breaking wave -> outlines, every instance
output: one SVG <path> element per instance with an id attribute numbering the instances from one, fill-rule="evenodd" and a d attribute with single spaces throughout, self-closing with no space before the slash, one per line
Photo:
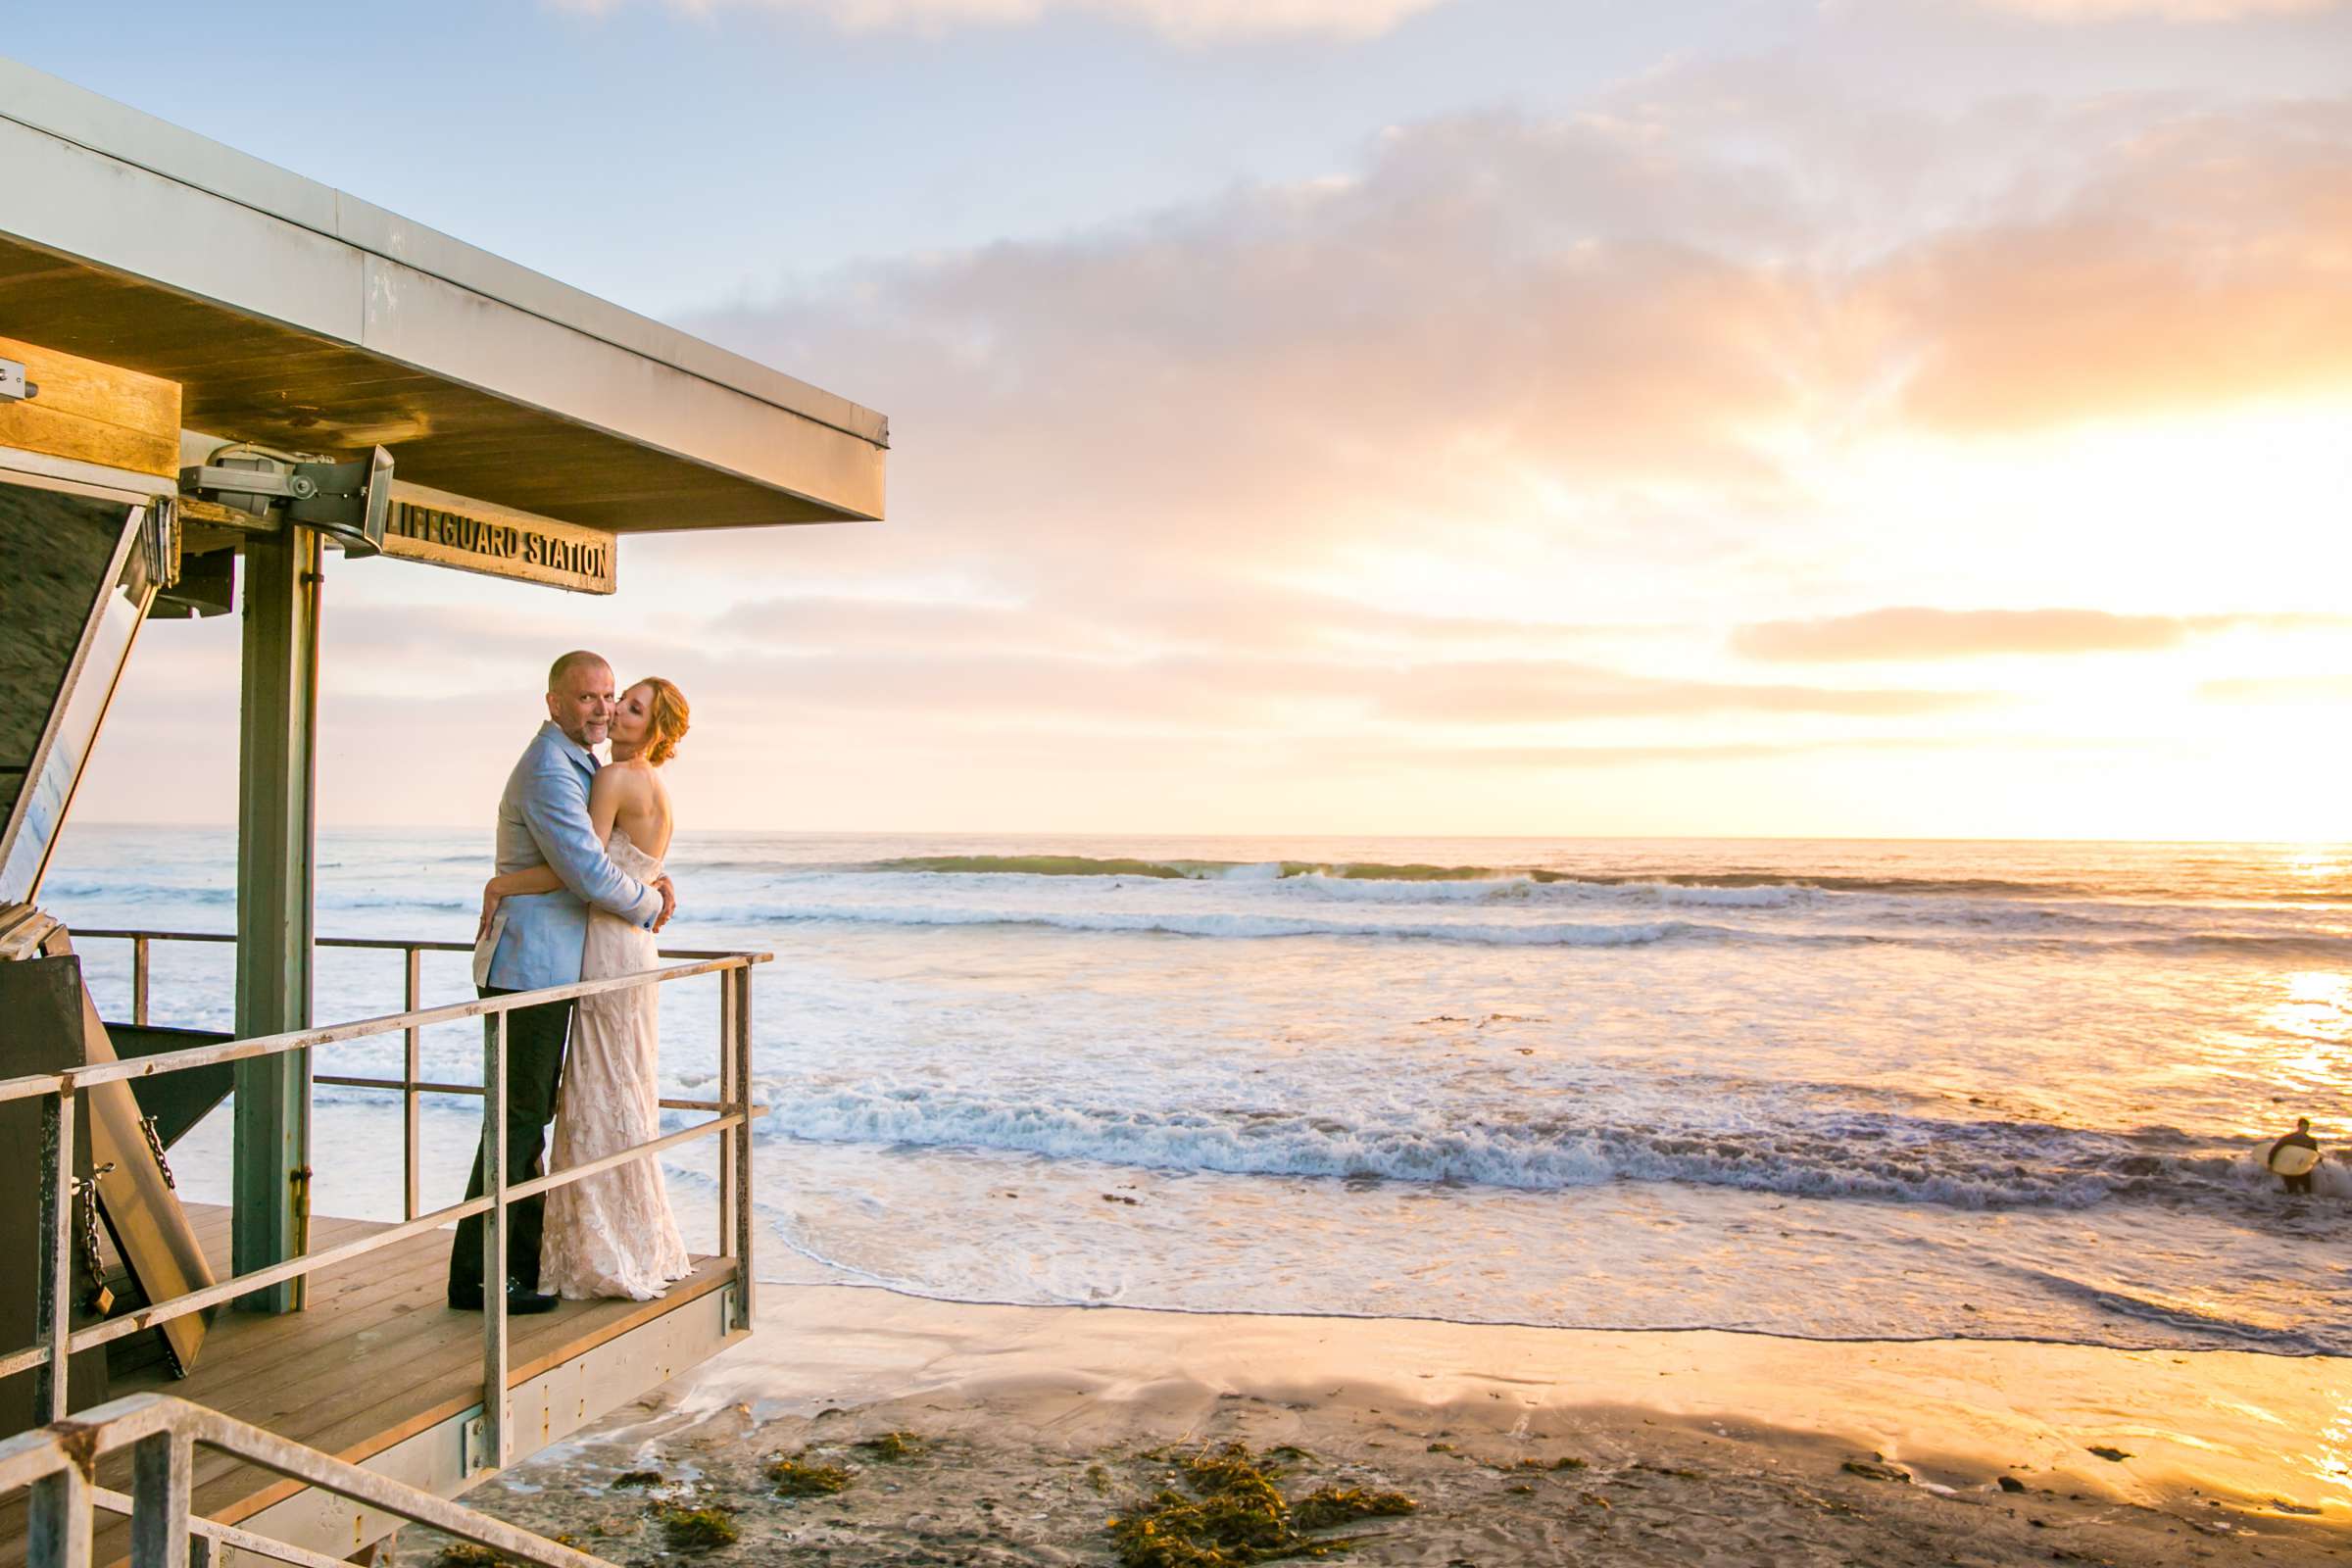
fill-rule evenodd
<path id="1" fill-rule="evenodd" d="M 1729 928 L 1672 920 L 1627 923 L 1553 921 L 1517 923 L 1354 919 L 1225 911 L 1126 911 L 1096 909 L 1005 909 L 937 906 L 874 906 L 851 904 L 753 906 L 710 911 L 710 918 L 728 924 L 834 921 L 904 926 L 1029 926 L 1083 932 L 1154 934 L 1216 939 L 1260 940 L 1317 936 L 1385 938 L 1515 946 L 1632 947 L 1674 941 L 1732 938 L 1740 934 Z"/>
<path id="2" fill-rule="evenodd" d="M 1880 1200 L 1980 1210 L 2024 1207 L 2082 1208 L 2117 1199 L 2234 1206 L 2267 1194 L 2268 1181 L 2254 1152 L 2202 1150 L 2170 1133 L 2111 1134 L 2007 1122 L 1937 1122 L 1885 1115 L 1854 1115 L 1822 1125 L 1739 1129 L 1667 1129 L 1620 1122 L 1554 1119 L 1457 1121 L 1427 1112 L 1327 1114 L 1251 1109 L 1128 1109 L 995 1098 L 929 1088 L 807 1090 L 778 1084 L 764 1131 L 814 1142 L 984 1149 L 1167 1170 L 1460 1183 L 1552 1192 L 1625 1181 L 1727 1186 L 1794 1197 Z M 2352 1170 L 2323 1166 L 2324 1195 L 2352 1200 Z"/>
<path id="3" fill-rule="evenodd" d="M 1566 871 L 1535 866 L 1291 860 L 1248 861 L 1090 857 L 1071 855 L 963 855 L 894 858 L 871 863 L 878 871 L 939 874 L 1136 877 L 1175 880 L 1248 880 L 1312 877 L 1361 882 L 1466 883 L 1504 881 L 1614 888 L 1642 885 L 1695 889 L 1833 892 L 1917 896 L 1967 896 L 2062 898 L 2093 896 L 2100 890 L 2073 881 L 2037 882 L 1996 878 L 1902 877 L 1736 869 L 1702 872 L 1619 874 Z"/>

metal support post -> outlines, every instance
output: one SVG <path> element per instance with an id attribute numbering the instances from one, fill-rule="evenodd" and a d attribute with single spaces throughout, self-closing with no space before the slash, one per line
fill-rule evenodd
<path id="1" fill-rule="evenodd" d="M 192 1476 L 192 1442 L 176 1431 L 163 1431 L 137 1441 L 133 1449 L 133 1510 L 131 1518 L 131 1568 L 188 1568 Z"/>
<path id="2" fill-rule="evenodd" d="M 733 1089 L 721 1099 L 732 1100 L 746 1122 L 734 1135 L 736 1162 L 732 1175 L 734 1231 L 732 1241 L 738 1271 L 734 1298 L 735 1329 L 748 1330 L 752 1327 L 754 1297 L 753 1130 L 750 1119 L 752 1102 L 752 970 L 749 964 L 724 972 L 722 979 L 735 996 L 732 1010 L 733 1035 L 726 1045 L 733 1057 Z"/>
<path id="3" fill-rule="evenodd" d="M 149 1021 L 150 969 L 151 957 L 150 939 L 143 935 L 132 939 L 132 1021 L 135 1027 L 145 1028 Z"/>
<path id="4" fill-rule="evenodd" d="M 508 1091 L 507 1060 L 510 1011 L 502 1010 L 496 1014 L 485 1064 L 482 1147 L 486 1195 L 493 1200 L 483 1226 L 483 1267 L 484 1349 L 483 1372 L 484 1453 L 491 1468 L 504 1471 L 511 1459 L 508 1414 L 507 1258 L 509 1229 L 506 1130 Z"/>
<path id="5" fill-rule="evenodd" d="M 416 1086 L 421 1077 L 420 1050 L 421 1030 L 414 1025 L 405 1031 L 403 1081 L 404 1128 L 404 1219 L 415 1219 L 420 1208 L 420 1119 Z M 404 1011 L 413 1012 L 420 1007 L 420 951 L 413 946 L 405 948 L 405 993 Z"/>
<path id="6" fill-rule="evenodd" d="M 307 1028 L 311 1025 L 312 981 L 315 759 L 320 552 L 318 532 L 290 526 L 246 542 L 240 775 L 236 1033 L 247 1038 Z M 304 1051 L 240 1061 L 235 1070 L 232 1261 L 236 1273 L 253 1271 L 292 1257 L 298 1245 L 291 1175 L 309 1163 L 311 1053 Z M 282 1283 L 242 1298 L 240 1305 L 275 1313 L 294 1309 L 295 1292 Z"/>
<path id="7" fill-rule="evenodd" d="M 716 1044 L 717 1099 L 721 1105 L 730 1109 L 743 1098 L 733 1077 L 736 1064 L 735 1039 L 737 995 L 731 972 L 721 971 L 716 976 L 718 1007 Z M 734 1176 L 738 1139 L 735 1130 L 725 1129 L 717 1137 L 715 1183 L 717 1190 L 717 1249 L 721 1256 L 734 1256 L 734 1209 L 736 1198 Z"/>
<path id="8" fill-rule="evenodd" d="M 37 1282 L 48 1358 L 35 1370 L 35 1420 L 44 1425 L 64 1420 L 69 1413 L 72 1242 L 74 1236 L 74 1165 L 76 1094 L 68 1090 L 41 1100 L 42 1177 L 43 1185 Z"/>
<path id="9" fill-rule="evenodd" d="M 77 1466 L 69 1465 L 30 1484 L 26 1558 L 29 1568 L 90 1568 L 93 1530 L 91 1482 Z"/>

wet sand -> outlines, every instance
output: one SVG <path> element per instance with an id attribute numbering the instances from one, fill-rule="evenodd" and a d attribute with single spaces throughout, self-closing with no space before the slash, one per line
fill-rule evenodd
<path id="1" fill-rule="evenodd" d="M 1716 1332 L 1632 1334 L 1419 1322 L 946 1304 L 848 1287 L 762 1287 L 757 1339 L 470 1494 L 473 1503 L 619 1562 L 678 1561 L 659 1506 L 718 1504 L 741 1536 L 712 1562 L 1060 1564 L 1116 1561 L 1107 1523 L 1181 1481 L 1182 1456 L 1229 1441 L 1283 1453 L 1278 1486 L 1294 1501 L 1320 1485 L 1396 1490 L 1416 1500 L 1414 1513 L 1343 1527 L 1350 1561 L 1486 1568 L 1514 1564 L 2352 1563 L 2352 1360 L 1959 1342 L 1829 1344 Z M 830 1495 L 779 1498 L 764 1467 L 778 1453 L 844 1471 L 846 1489 Z M 858 1446 L 891 1431 L 913 1435 L 913 1452 L 894 1460 Z M 433 1562 L 441 1543 L 412 1533 L 397 1560 Z"/>

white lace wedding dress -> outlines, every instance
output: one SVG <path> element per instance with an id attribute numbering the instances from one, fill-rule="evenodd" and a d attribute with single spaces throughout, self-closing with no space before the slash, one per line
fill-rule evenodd
<path id="1" fill-rule="evenodd" d="M 629 1162 L 547 1193 L 542 1237 L 540 1290 L 569 1298 L 615 1298 L 651 1299 L 691 1271 L 688 1256 L 666 1198 L 659 1156 Z M 658 1002 L 655 988 L 648 986 L 580 999 L 576 1005 L 559 1101 L 550 1169 L 561 1169 L 601 1157 L 659 1136 Z M 653 967 L 659 963 L 655 935 L 602 910 L 591 910 L 583 954 L 582 979 L 604 978 Z M 647 883 L 662 874 L 662 863 L 633 845 L 617 826 L 607 847 L 615 866 Z"/>

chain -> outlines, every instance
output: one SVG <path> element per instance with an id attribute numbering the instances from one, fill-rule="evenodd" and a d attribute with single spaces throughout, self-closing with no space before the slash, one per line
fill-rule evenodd
<path id="1" fill-rule="evenodd" d="M 91 1285 L 83 1302 L 88 1309 L 102 1316 L 110 1310 L 113 1303 L 113 1294 L 106 1284 L 98 1234 L 97 1181 L 116 1169 L 116 1162 L 110 1161 L 97 1167 L 88 1179 L 75 1179 L 73 1186 L 81 1205 L 79 1240 L 83 1265 Z"/>
<path id="2" fill-rule="evenodd" d="M 176 1183 L 167 1158 L 165 1147 L 157 1129 L 157 1117 L 150 1115 L 142 1118 L 140 1124 L 148 1146 L 155 1159 L 167 1188 L 175 1190 Z"/>

